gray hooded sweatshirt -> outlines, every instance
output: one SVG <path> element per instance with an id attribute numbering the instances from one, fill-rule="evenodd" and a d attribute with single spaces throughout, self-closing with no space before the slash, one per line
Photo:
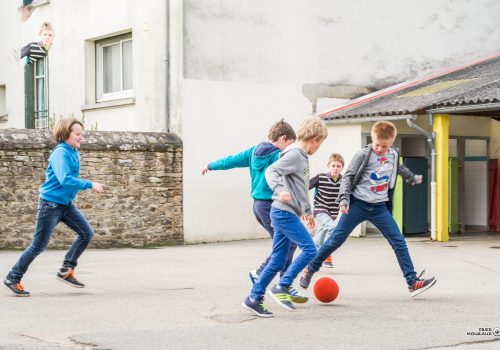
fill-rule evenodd
<path id="1" fill-rule="evenodd" d="M 266 180 L 269 186 L 273 191 L 273 202 L 272 206 L 278 209 L 290 212 L 300 216 L 303 214 L 311 215 L 312 213 L 308 192 L 309 188 L 309 170 L 308 155 L 302 148 L 295 144 L 288 146 L 282 153 L 279 160 L 269 166 L 265 174 Z M 281 200 L 278 194 L 284 190 L 290 193 L 292 198 L 288 203 Z"/>

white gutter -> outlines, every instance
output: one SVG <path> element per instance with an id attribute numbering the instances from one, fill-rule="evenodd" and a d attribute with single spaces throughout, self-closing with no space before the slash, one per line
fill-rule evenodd
<path id="1" fill-rule="evenodd" d="M 367 122 L 378 121 L 384 120 L 389 121 L 399 120 L 416 119 L 416 116 L 412 115 L 401 115 L 397 116 L 382 116 L 360 117 L 349 117 L 341 119 L 323 120 L 327 124 L 355 124 Z"/>
<path id="2" fill-rule="evenodd" d="M 494 110 L 500 110 L 500 102 L 495 103 L 491 103 L 474 105 L 466 105 L 451 107 L 443 107 L 431 109 L 427 110 L 428 113 L 435 114 L 460 114 L 460 112 L 464 113 L 481 111 Z"/>
<path id="3" fill-rule="evenodd" d="M 170 5 L 170 1 L 166 0 L 165 3 L 166 8 L 165 17 L 165 30 L 166 42 L 164 43 L 165 51 L 165 58 L 164 62 L 165 66 L 164 82 L 164 112 L 163 110 L 164 118 L 163 122 L 165 132 L 170 132 L 169 107 L 170 103 L 169 98 L 169 93 L 170 91 L 169 86 L 170 78 L 169 80 L 170 66 L 170 62 L 169 58 L 170 52 L 170 32 L 169 28 L 170 18 L 170 11 L 169 9 Z"/>
<path id="4" fill-rule="evenodd" d="M 416 130 L 425 137 L 431 149 L 431 208 L 431 240 L 436 240 L 436 204 L 437 200 L 436 181 L 436 159 L 437 153 L 435 147 L 435 132 L 430 133 L 424 129 L 414 123 L 411 119 L 407 119 L 407 125 Z M 429 113 L 430 121 L 431 126 L 433 121 L 432 113 Z"/>

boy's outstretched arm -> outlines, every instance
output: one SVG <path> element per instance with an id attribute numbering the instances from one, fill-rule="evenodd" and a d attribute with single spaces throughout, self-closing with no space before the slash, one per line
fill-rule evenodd
<path id="1" fill-rule="evenodd" d="M 399 165 L 398 172 L 398 174 L 402 176 L 405 181 L 405 182 L 410 183 L 413 185 L 420 184 L 422 181 L 422 175 L 416 175 L 408 168 L 404 165 Z"/>
<path id="2" fill-rule="evenodd" d="M 254 146 L 237 154 L 222 158 L 212 162 L 202 169 L 202 175 L 205 175 L 208 171 L 213 170 L 226 170 L 234 168 L 249 167 L 251 160 L 251 156 L 255 146 Z"/>

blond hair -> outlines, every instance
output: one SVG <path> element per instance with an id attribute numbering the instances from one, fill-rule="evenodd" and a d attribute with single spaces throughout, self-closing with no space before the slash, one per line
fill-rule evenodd
<path id="1" fill-rule="evenodd" d="M 82 122 L 75 118 L 63 118 L 65 119 L 60 119 L 57 123 L 54 129 L 54 135 L 56 139 L 57 142 L 63 141 L 68 139 L 70 137 L 72 126 L 75 124 L 79 124 L 83 129 L 83 125 Z"/>
<path id="2" fill-rule="evenodd" d="M 54 31 L 50 23 L 48 22 L 43 22 L 41 26 L 39 31 L 39 35 L 45 30 L 49 30 L 53 32 L 54 32 Z"/>
<path id="3" fill-rule="evenodd" d="M 397 129 L 395 125 L 391 122 L 389 121 L 377 121 L 372 127 L 371 133 L 379 139 L 384 140 L 393 140 L 396 138 L 397 134 Z"/>
<path id="4" fill-rule="evenodd" d="M 287 141 L 288 140 L 296 140 L 296 136 L 295 132 L 290 124 L 284 121 L 284 119 L 281 119 L 281 120 L 273 124 L 269 131 L 268 135 L 268 139 L 272 142 L 277 142 L 280 137 L 285 136 Z"/>
<path id="5" fill-rule="evenodd" d="M 327 137 L 328 133 L 327 128 L 325 124 L 321 118 L 317 116 L 308 117 L 303 120 L 298 130 L 297 135 L 299 141 L 309 141 L 315 138 L 322 142 Z"/>
<path id="6" fill-rule="evenodd" d="M 341 154 L 336 153 L 332 153 L 328 160 L 327 165 L 328 166 L 333 162 L 339 162 L 343 165 L 341 166 L 344 167 L 344 159 Z"/>

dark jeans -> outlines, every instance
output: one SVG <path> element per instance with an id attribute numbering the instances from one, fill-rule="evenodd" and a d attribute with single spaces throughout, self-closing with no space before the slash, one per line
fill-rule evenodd
<path id="1" fill-rule="evenodd" d="M 343 244 L 355 227 L 364 221 L 368 220 L 377 227 L 388 241 L 395 252 L 400 268 L 408 285 L 412 285 L 417 279 L 414 268 L 405 239 L 401 233 L 393 217 L 389 211 L 385 202 L 372 204 L 358 199 L 351 196 L 351 200 L 348 214 L 342 215 L 337 226 L 333 231 L 330 237 L 320 248 L 315 258 L 309 265 L 310 270 L 315 271 L 319 270 L 324 260 Z"/>
<path id="2" fill-rule="evenodd" d="M 270 214 L 271 210 L 272 200 L 262 200 L 254 199 L 253 210 L 255 216 L 260 225 L 268 232 L 272 239 L 274 235 L 274 229 L 271 220 Z M 294 253 L 298 245 L 292 242 L 289 249 L 286 261 L 284 267 L 280 273 L 281 277 L 290 265 L 292 261 Z M 260 266 L 257 270 L 257 274 L 261 275 L 260 274 L 269 262 L 271 258 L 270 254 L 266 259 Z"/>
<path id="3" fill-rule="evenodd" d="M 278 284 L 284 287 L 290 287 L 296 277 L 307 265 L 315 256 L 317 251 L 314 243 L 308 231 L 301 222 L 300 218 L 296 215 L 287 211 L 281 210 L 273 207 L 271 210 L 272 221 L 275 229 L 273 240 L 273 247 L 270 261 L 261 273 L 258 279 L 253 286 L 250 297 L 256 300 L 261 298 L 264 294 L 266 289 L 278 272 L 283 269 L 289 248 L 293 242 L 299 246 L 301 252 L 282 276 Z"/>
<path id="4" fill-rule="evenodd" d="M 19 259 L 7 276 L 12 282 L 19 283 L 25 273 L 32 262 L 46 247 L 56 225 L 62 221 L 78 235 L 68 251 L 64 259 L 64 265 L 73 268 L 77 266 L 77 261 L 92 239 L 94 235 L 94 231 L 83 214 L 71 203 L 67 205 L 58 204 L 41 199 L 38 206 L 38 214 L 34 236 L 30 246 L 24 251 Z"/>

